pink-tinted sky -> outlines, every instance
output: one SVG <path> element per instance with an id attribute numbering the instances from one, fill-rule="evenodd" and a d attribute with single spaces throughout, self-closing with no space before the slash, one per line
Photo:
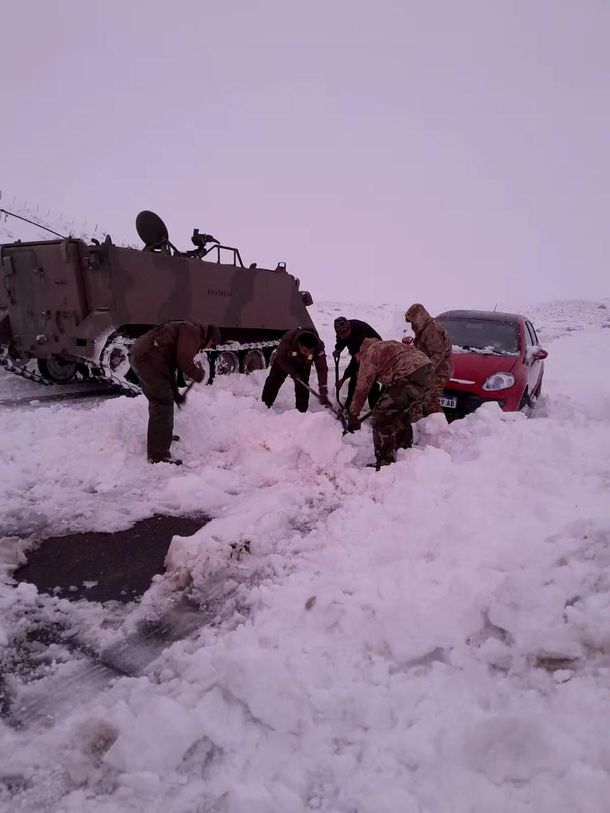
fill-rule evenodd
<path id="1" fill-rule="evenodd" d="M 608 279 L 610 188 L 610 4 L 605 0 L 470 0 L 271 2 L 48 1 L 4 3 L 0 15 L 0 186 L 5 206 L 13 196 L 90 222 L 137 242 L 133 222 L 139 209 L 153 208 L 166 220 L 174 243 L 187 249 L 194 225 L 241 249 L 245 261 L 273 266 L 281 259 L 317 298 L 407 304 L 415 299 L 445 306 L 488 306 L 505 302 L 610 294 Z"/>

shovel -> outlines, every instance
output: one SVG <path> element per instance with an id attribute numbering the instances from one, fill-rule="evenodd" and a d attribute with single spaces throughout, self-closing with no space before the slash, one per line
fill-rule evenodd
<path id="1" fill-rule="evenodd" d="M 348 428 L 347 417 L 347 413 L 342 405 L 338 410 L 329 403 L 325 405 L 337 418 L 341 423 L 343 427 L 343 434 L 351 433 L 355 430 Z M 304 387 L 322 403 L 321 395 L 300 378 L 295 375 L 294 380 Z M 361 423 L 370 417 L 373 411 L 368 411 L 360 420 Z"/>
<path id="2" fill-rule="evenodd" d="M 344 410 L 344 403 L 341 402 L 339 395 L 340 390 L 339 385 L 339 356 L 335 356 L 335 394 L 337 402 L 341 410 Z"/>

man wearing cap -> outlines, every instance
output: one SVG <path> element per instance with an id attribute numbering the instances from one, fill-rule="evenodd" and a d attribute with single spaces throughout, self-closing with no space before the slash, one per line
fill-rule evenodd
<path id="1" fill-rule="evenodd" d="M 165 462 L 181 466 L 182 460 L 171 457 L 170 448 L 173 439 L 174 403 L 180 405 L 185 399 L 179 393 L 176 381 L 176 372 L 180 371 L 198 383 L 204 379 L 204 372 L 201 366 L 195 363 L 194 357 L 200 350 L 214 347 L 220 340 L 220 332 L 215 325 L 204 325 L 198 322 L 176 320 L 160 324 L 136 340 L 129 353 L 131 367 L 137 375 L 143 392 L 149 403 L 149 414 L 147 440 L 148 461 L 152 463 Z"/>
<path id="2" fill-rule="evenodd" d="M 285 333 L 280 342 L 271 365 L 262 393 L 262 401 L 270 408 L 273 404 L 282 385 L 289 375 L 294 381 L 296 410 L 307 412 L 309 401 L 309 390 L 302 384 L 308 384 L 312 365 L 316 367 L 321 402 L 325 407 L 330 405 L 327 392 L 327 384 L 328 370 L 324 344 L 314 330 L 299 327 Z"/>
<path id="3" fill-rule="evenodd" d="M 425 415 L 442 412 L 440 399 L 452 373 L 452 345 L 448 333 L 440 321 L 432 317 L 422 304 L 416 303 L 409 307 L 405 314 L 405 321 L 411 325 L 415 335 L 413 345 L 419 350 L 428 356 L 432 363 L 432 371 L 423 400 L 414 407 L 410 419 L 415 422 Z"/>
<path id="4" fill-rule="evenodd" d="M 334 320 L 334 325 L 336 336 L 336 343 L 333 355 L 336 362 L 344 348 L 347 348 L 351 357 L 343 376 L 336 382 L 337 396 L 345 381 L 349 381 L 345 407 L 348 411 L 352 401 L 356 387 L 359 366 L 355 354 L 360 351 L 363 341 L 368 338 L 381 339 L 380 335 L 366 322 L 355 319 L 349 320 L 341 315 Z M 374 407 L 379 397 L 380 389 L 379 384 L 374 383 L 369 391 L 368 400 L 370 408 Z"/>

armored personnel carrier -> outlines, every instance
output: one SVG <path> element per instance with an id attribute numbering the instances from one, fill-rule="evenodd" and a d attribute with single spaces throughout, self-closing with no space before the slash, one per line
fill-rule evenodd
<path id="1" fill-rule="evenodd" d="M 287 272 L 284 262 L 272 270 L 244 265 L 238 249 L 220 244 L 213 236 L 194 230 L 192 239 L 195 249 L 182 252 L 171 244 L 164 221 L 151 211 L 142 211 L 136 219 L 136 229 L 144 244 L 143 250 L 118 246 L 109 238 L 89 244 L 71 237 L 35 242 L 16 242 L 0 245 L 0 364 L 12 372 L 45 383 L 67 383 L 80 376 L 104 379 L 135 395 L 139 389 L 128 362 L 128 349 L 135 339 L 158 323 L 174 319 L 191 319 L 219 326 L 223 344 L 202 359 L 209 367 L 209 380 L 215 375 L 264 369 L 284 332 L 298 326 L 314 327 L 306 307 L 312 303 L 311 295 L 299 289 L 299 281 Z"/>

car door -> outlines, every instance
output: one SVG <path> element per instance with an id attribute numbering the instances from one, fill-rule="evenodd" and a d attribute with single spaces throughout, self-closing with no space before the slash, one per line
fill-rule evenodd
<path id="1" fill-rule="evenodd" d="M 530 394 L 535 393 L 542 371 L 543 361 L 535 357 L 536 351 L 540 350 L 536 333 L 530 322 L 526 321 L 524 326 L 525 328 L 526 354 L 526 364 L 528 367 L 528 390 Z"/>

